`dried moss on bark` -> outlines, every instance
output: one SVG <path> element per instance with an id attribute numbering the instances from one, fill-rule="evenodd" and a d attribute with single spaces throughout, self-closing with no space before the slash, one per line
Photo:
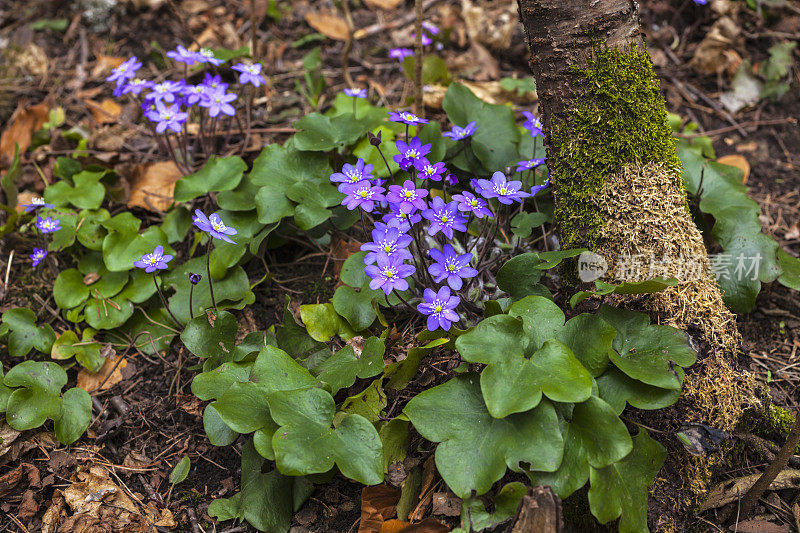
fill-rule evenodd
<path id="1" fill-rule="evenodd" d="M 587 246 L 592 249 L 598 245 L 599 232 L 605 221 L 598 207 L 598 196 L 607 179 L 621 171 L 625 165 L 657 163 L 675 171 L 676 186 L 683 188 L 679 173 L 680 161 L 677 157 L 658 80 L 647 52 L 632 45 L 621 51 L 596 44 L 585 65 L 572 67 L 576 92 L 574 106 L 560 123 L 553 122 L 550 134 L 549 170 L 557 188 L 556 215 L 564 248 Z"/>

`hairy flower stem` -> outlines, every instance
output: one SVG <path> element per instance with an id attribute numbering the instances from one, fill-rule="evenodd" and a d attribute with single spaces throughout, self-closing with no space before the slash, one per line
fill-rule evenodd
<path id="1" fill-rule="evenodd" d="M 190 285 L 189 304 L 190 319 L 191 321 L 194 317 L 193 310 L 193 293 L 194 285 L 192 282 Z"/>
<path id="2" fill-rule="evenodd" d="M 366 228 L 364 217 L 364 211 L 361 209 L 359 209 L 360 215 L 361 220 L 362 230 L 364 234 L 365 241 L 363 242 L 367 242 L 370 240 Z"/>
<path id="3" fill-rule="evenodd" d="M 356 120 L 357 120 L 357 108 L 356 104 L 357 102 L 357 98 L 355 97 L 351 97 L 352 99 L 352 107 L 353 119 Z"/>
<path id="4" fill-rule="evenodd" d="M 245 114 L 246 126 L 246 130 L 243 145 L 241 151 L 241 153 L 243 156 L 247 149 L 251 131 L 251 112 L 252 90 L 248 84 L 247 89 L 247 95 L 245 100 L 246 110 Z M 253 28 L 253 35 L 255 35 L 255 28 Z M 255 43 L 255 37 L 254 40 Z"/>
<path id="5" fill-rule="evenodd" d="M 172 319 L 179 328 L 183 328 L 183 324 L 178 320 L 172 312 L 165 297 L 164 296 L 158 283 L 156 273 L 154 270 L 152 273 L 154 284 L 164 307 Z"/>
<path id="6" fill-rule="evenodd" d="M 387 179 L 391 179 L 392 175 L 391 169 L 390 168 L 388 162 L 379 146 L 375 146 L 384 162 L 387 169 L 388 174 Z"/>
<path id="7" fill-rule="evenodd" d="M 393 293 L 400 299 L 400 301 L 414 313 L 418 312 L 417 311 L 414 307 L 409 304 L 400 294 L 396 289 L 393 289 Z M 388 303 L 388 299 L 387 297 L 387 301 Z"/>
<path id="8" fill-rule="evenodd" d="M 210 257 L 212 242 L 213 238 L 212 240 L 209 236 L 209 240 L 207 248 L 207 259 L 206 263 L 208 280 L 209 284 L 210 295 L 215 316 L 217 315 L 217 307 L 214 294 L 213 288 L 213 284 L 210 271 Z"/>
<path id="9" fill-rule="evenodd" d="M 490 248 L 495 239 L 499 227 L 500 211 L 499 205 L 497 212 L 495 215 L 495 222 L 493 231 L 490 231 L 491 238 L 487 233 L 487 237 L 479 257 L 476 268 L 480 271 L 481 269 L 481 264 L 487 252 Z"/>
<path id="10" fill-rule="evenodd" d="M 427 279 L 429 284 L 433 285 L 433 280 L 428 270 L 428 265 L 426 256 L 421 245 L 422 238 L 420 232 L 420 228 L 417 226 L 412 226 L 412 238 L 414 239 L 414 243 L 417 249 L 417 253 L 415 257 L 415 264 L 419 272 L 420 268 L 416 263 L 416 256 L 419 256 L 422 266 L 422 272 L 419 279 Z"/>

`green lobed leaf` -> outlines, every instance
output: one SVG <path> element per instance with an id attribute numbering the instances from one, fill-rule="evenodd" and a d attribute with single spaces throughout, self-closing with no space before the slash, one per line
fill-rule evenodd
<path id="1" fill-rule="evenodd" d="M 49 354 L 56 338 L 55 333 L 49 323 L 41 326 L 36 326 L 36 315 L 28 308 L 12 308 L 2 314 L 2 323 L 8 327 L 8 352 L 13 357 L 22 357 L 28 354 L 33 348 L 42 353 Z"/>
<path id="2" fill-rule="evenodd" d="M 584 313 L 574 317 L 567 321 L 562 330 L 558 333 L 557 338 L 569 347 L 580 362 L 590 373 L 594 377 L 601 375 L 607 368 L 609 360 L 609 354 L 612 350 L 613 341 L 617 334 L 616 330 L 609 324 L 596 315 Z"/>
<path id="3" fill-rule="evenodd" d="M 342 115 L 330 117 L 316 112 L 309 114 L 294 122 L 294 127 L 300 130 L 294 137 L 294 143 L 299 150 L 310 151 L 328 151 L 355 143 L 368 129 L 365 121 L 359 120 L 354 120 L 352 116 Z"/>
<path id="4" fill-rule="evenodd" d="M 778 280 L 782 284 L 797 291 L 800 291 L 800 258 L 795 258 L 781 248 L 777 255 L 782 272 Z"/>
<path id="5" fill-rule="evenodd" d="M 269 395 L 269 406 L 273 419 L 282 426 L 275 432 L 272 441 L 278 470 L 287 475 L 302 475 L 327 472 L 336 464 L 344 476 L 368 485 L 380 483 L 383 479 L 383 453 L 380 439 L 377 432 L 371 423 L 360 415 L 351 414 L 343 417 L 335 429 L 331 426 L 335 412 L 335 404 L 330 394 L 318 387 L 296 390 L 275 392 Z"/>
<path id="6" fill-rule="evenodd" d="M 233 354 L 238 326 L 236 317 L 227 311 L 220 311 L 212 323 L 205 314 L 196 317 L 188 322 L 180 337 L 187 349 L 193 354 L 201 358 L 215 357 L 223 361 L 231 360 Z"/>
<path id="7" fill-rule="evenodd" d="M 521 463 L 528 463 L 537 470 L 555 470 L 561 461 L 563 442 L 555 410 L 550 402 L 544 400 L 533 410 L 499 419 L 491 417 L 485 406 L 477 374 L 465 374 L 454 378 L 446 383 L 420 393 L 409 402 L 404 410 L 419 433 L 428 440 L 440 443 L 435 453 L 437 469 L 446 483 L 459 497 L 466 498 L 475 490 L 478 495 L 486 493 L 496 481 L 503 477 L 507 467 L 515 471 L 521 471 Z"/>
<path id="8" fill-rule="evenodd" d="M 627 403 L 636 408 L 650 410 L 663 408 L 673 404 L 677 401 L 680 395 L 680 389 L 665 389 L 651 386 L 631 378 L 617 368 L 612 367 L 596 380 L 599 391 L 599 396 L 611 406 L 618 415 L 622 413 Z"/>
<path id="9" fill-rule="evenodd" d="M 222 419 L 213 404 L 209 404 L 204 408 L 203 419 L 203 426 L 210 443 L 215 446 L 226 446 L 231 444 L 235 441 L 239 434 L 230 428 Z"/>
<path id="10" fill-rule="evenodd" d="M 329 358 L 314 368 L 313 371 L 318 379 L 330 385 L 333 394 L 344 388 L 351 386 L 357 377 L 363 379 L 375 376 L 383 372 L 384 366 L 383 354 L 385 350 L 384 341 L 377 337 L 369 337 L 366 341 L 349 344 L 339 350 Z"/>
<path id="11" fill-rule="evenodd" d="M 228 191 L 235 189 L 241 180 L 244 172 L 247 168 L 246 164 L 239 156 L 217 157 L 212 155 L 198 172 L 181 178 L 175 183 L 174 198 L 176 202 L 186 202 L 210 192 Z"/>
<path id="12" fill-rule="evenodd" d="M 336 335 L 346 340 L 354 336 L 355 332 L 351 329 L 349 325 L 336 311 L 332 303 L 326 303 L 322 304 L 300 305 L 300 316 L 310 336 L 314 339 L 321 342 L 326 342 Z"/>
<path id="13" fill-rule="evenodd" d="M 56 437 L 62 444 L 67 445 L 71 444 L 79 439 L 90 425 L 92 418 L 92 401 L 88 392 L 78 387 L 74 387 L 66 391 L 63 395 L 61 405 L 61 413 L 55 422 L 54 426 Z"/>
<path id="14" fill-rule="evenodd" d="M 73 186 L 66 180 L 61 180 L 46 188 L 43 195 L 46 202 L 61 207 L 70 204 L 81 209 L 99 209 L 105 196 L 105 188 L 100 181 L 108 172 L 107 170 L 97 171 L 84 170 L 72 176 Z"/>
<path id="15" fill-rule="evenodd" d="M 461 526 L 467 531 L 482 531 L 494 528 L 513 518 L 517 513 L 521 501 L 528 488 L 521 482 L 509 482 L 493 497 L 494 511 L 490 513 L 486 511 L 484 504 L 479 498 L 468 498 L 463 501 L 461 515 Z"/>

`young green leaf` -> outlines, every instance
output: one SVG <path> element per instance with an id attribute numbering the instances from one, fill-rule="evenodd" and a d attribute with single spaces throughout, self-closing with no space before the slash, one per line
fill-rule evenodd
<path id="1" fill-rule="evenodd" d="M 175 485 L 185 480 L 188 475 L 190 470 L 191 464 L 190 458 L 188 456 L 184 456 L 174 467 L 171 472 L 169 476 L 169 480 L 170 484 Z"/>

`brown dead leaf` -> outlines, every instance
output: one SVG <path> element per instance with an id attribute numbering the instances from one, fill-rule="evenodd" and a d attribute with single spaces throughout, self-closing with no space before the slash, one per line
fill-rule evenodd
<path id="1" fill-rule="evenodd" d="M 690 61 L 690 65 L 698 72 L 710 75 L 728 71 L 729 74 L 736 71 L 742 59 L 735 50 L 741 40 L 741 29 L 737 23 L 729 17 L 723 16 L 716 21 L 695 51 L 694 55 Z"/>
<path id="2" fill-rule="evenodd" d="M 37 468 L 31 464 L 27 463 L 22 463 L 13 470 L 0 476 L 0 502 L 4 496 L 13 492 L 17 492 L 39 484 L 39 472 Z"/>
<path id="3" fill-rule="evenodd" d="M 450 516 L 452 517 L 461 515 L 462 500 L 450 492 L 437 492 L 433 494 L 432 503 L 432 514 L 437 515 Z"/>
<path id="4" fill-rule="evenodd" d="M 344 263 L 351 255 L 360 251 L 361 243 L 357 241 L 343 239 L 341 235 L 336 232 L 331 238 L 330 251 L 333 262 L 333 270 L 335 275 L 338 276 Z"/>
<path id="5" fill-rule="evenodd" d="M 308 12 L 305 17 L 307 23 L 319 32 L 328 37 L 335 40 L 346 41 L 349 35 L 347 23 L 341 17 L 329 12 Z"/>
<path id="6" fill-rule="evenodd" d="M 480 81 L 456 80 L 461 84 L 467 87 L 480 99 L 488 103 L 493 104 L 504 105 L 509 103 L 522 104 L 529 104 L 537 101 L 538 97 L 536 93 L 526 93 L 521 96 L 515 91 L 505 91 L 498 81 Z M 423 87 L 423 100 L 426 106 L 435 109 L 441 109 L 443 101 L 447 88 L 441 85 L 431 85 Z"/>
<path id="7" fill-rule="evenodd" d="M 33 133 L 39 129 L 48 120 L 50 105 L 45 102 L 30 106 L 25 102 L 20 102 L 10 119 L 7 127 L 0 136 L 0 167 L 8 168 L 13 160 L 15 149 L 15 144 L 19 145 L 20 154 L 24 153 L 30 145 Z"/>
<path id="8" fill-rule="evenodd" d="M 730 526 L 729 530 L 738 532 L 739 533 L 792 533 L 792 528 L 788 525 L 783 524 L 781 525 L 764 520 L 754 519 L 750 519 L 752 520 L 740 521 L 734 526 Z"/>
<path id="9" fill-rule="evenodd" d="M 715 508 L 721 507 L 742 497 L 754 484 L 761 474 L 754 474 L 722 482 L 715 486 L 711 491 L 708 498 L 700 507 L 700 512 Z M 796 490 L 800 487 L 800 470 L 788 468 L 780 472 L 770 485 L 768 490 L 774 491 L 792 488 Z"/>
<path id="10" fill-rule="evenodd" d="M 173 202 L 173 195 L 175 183 L 183 175 L 174 162 L 169 161 L 136 165 L 129 180 L 130 186 L 130 193 L 127 205 L 131 207 L 140 207 L 152 211 L 166 211 Z"/>
<path id="11" fill-rule="evenodd" d="M 93 78 L 97 78 L 106 75 L 112 70 L 120 66 L 126 59 L 125 57 L 108 56 L 101 54 L 96 54 L 97 59 L 91 74 Z"/>
<path id="12" fill-rule="evenodd" d="M 12 444 L 19 436 L 21 432 L 15 430 L 4 421 L 0 421 L 0 457 L 4 456 L 11 448 Z"/>
<path id="13" fill-rule="evenodd" d="M 796 221 L 787 231 L 784 236 L 785 239 L 790 240 L 794 240 L 800 238 L 800 227 Z"/>
<path id="14" fill-rule="evenodd" d="M 369 7 L 387 10 L 391 10 L 396 8 L 402 4 L 405 0 L 365 0 L 365 2 Z"/>
<path id="15" fill-rule="evenodd" d="M 100 103 L 90 100 L 84 100 L 84 102 L 91 113 L 95 121 L 100 124 L 111 123 L 115 122 L 118 118 L 123 108 L 116 102 L 110 99 L 105 99 Z"/>
<path id="16" fill-rule="evenodd" d="M 396 514 L 396 508 L 401 494 L 400 490 L 386 485 L 367 486 L 362 490 L 361 507 L 361 517 L 358 533 L 379 533 L 384 522 Z"/>
<path id="17" fill-rule="evenodd" d="M 33 75 L 38 76 L 45 76 L 48 69 L 48 59 L 44 50 L 34 42 L 30 42 L 21 48 L 8 47 L 6 59 L 9 66 L 20 73 L 27 76 Z"/>
<path id="18" fill-rule="evenodd" d="M 91 373 L 86 369 L 82 369 L 77 376 L 77 386 L 89 392 L 93 392 L 100 386 L 100 390 L 106 390 L 123 380 L 123 375 L 122 371 L 128 364 L 125 358 L 117 366 L 116 363 L 120 355 L 116 357 L 112 356 L 107 358 L 103 366 L 98 373 Z"/>
<path id="19" fill-rule="evenodd" d="M 468 0 L 461 0 L 461 10 L 467 33 L 471 41 L 480 43 L 497 50 L 507 50 L 510 46 L 513 35 L 519 24 L 519 18 L 516 2 L 508 1 L 485 2 Z"/>
<path id="20" fill-rule="evenodd" d="M 717 162 L 723 164 L 736 167 L 742 170 L 743 174 L 742 184 L 746 184 L 750 173 L 751 167 L 747 160 L 741 155 L 732 154 L 721 157 L 717 159 Z"/>
<path id="21" fill-rule="evenodd" d="M 395 519 L 384 522 L 380 533 L 448 533 L 451 528 L 432 518 L 426 518 L 426 519 L 414 524 L 400 520 Z"/>
<path id="22" fill-rule="evenodd" d="M 432 500 L 433 493 L 438 483 L 435 482 L 435 460 L 433 455 L 428 457 L 423 465 L 423 477 L 421 487 L 419 494 L 419 502 L 410 514 L 409 518 L 413 523 L 421 520 Z"/>

